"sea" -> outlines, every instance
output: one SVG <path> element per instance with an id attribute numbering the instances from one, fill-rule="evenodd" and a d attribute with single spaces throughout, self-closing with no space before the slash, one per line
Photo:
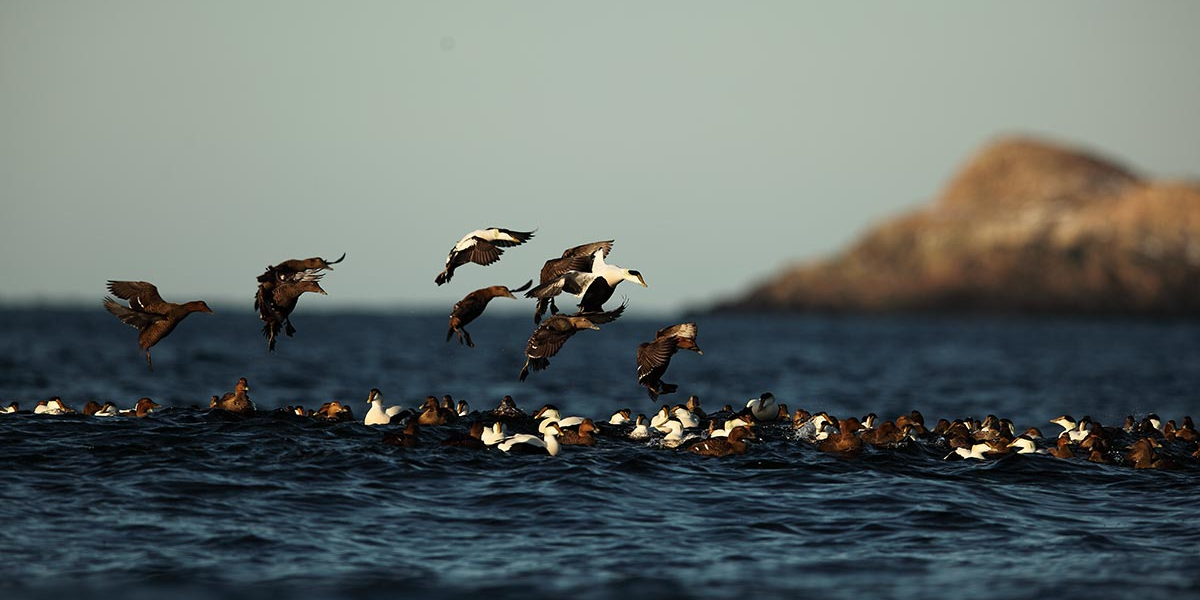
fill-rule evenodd
<path id="1" fill-rule="evenodd" d="M 571 337 L 547 369 L 517 380 L 533 324 L 530 313 L 486 313 L 469 326 L 476 348 L 446 340 L 446 314 L 417 310 L 306 313 L 303 306 L 292 316 L 298 332 L 269 353 L 254 314 L 233 309 L 192 315 L 152 350 L 154 370 L 148 369 L 133 330 L 98 308 L 6 308 L 0 315 L 0 403 L 19 402 L 23 412 L 0 416 L 0 598 L 581 598 L 1180 598 L 1200 595 L 1200 464 L 1184 459 L 1176 470 L 1148 470 L 1040 455 L 1011 455 L 989 460 L 949 460 L 937 443 L 913 443 L 848 457 L 822 453 L 784 425 L 761 425 L 746 455 L 712 458 L 624 437 L 629 428 L 603 425 L 618 408 L 651 416 L 659 407 L 636 382 L 635 348 L 683 317 L 640 315 L 630 309 L 619 321 Z M 663 379 L 680 387 L 659 402 L 679 403 L 696 394 L 707 411 L 741 407 L 767 390 L 791 409 L 890 419 L 917 409 L 930 425 L 938 419 L 1008 417 L 1019 430 L 1037 426 L 1051 442 L 1061 429 L 1048 421 L 1064 413 L 1119 428 L 1126 416 L 1200 417 L 1200 326 L 1197 322 L 969 317 L 695 315 L 703 355 L 680 351 Z M 505 394 L 530 414 L 545 404 L 603 423 L 596 447 L 564 446 L 557 456 L 467 450 L 438 444 L 496 406 Z M 457 424 L 422 428 L 417 447 L 387 446 L 382 437 L 402 425 L 365 426 L 371 388 L 382 390 L 385 404 L 415 408 L 428 395 L 466 400 L 474 413 Z M 143 419 L 30 414 L 36 402 L 57 395 L 78 411 L 89 399 L 129 408 L 146 395 L 163 407 Z M 209 397 L 231 391 L 239 377 L 247 378 L 259 415 L 244 417 L 208 409 Z M 277 411 L 296 404 L 311 409 L 334 399 L 351 406 L 355 421 L 327 422 Z"/>

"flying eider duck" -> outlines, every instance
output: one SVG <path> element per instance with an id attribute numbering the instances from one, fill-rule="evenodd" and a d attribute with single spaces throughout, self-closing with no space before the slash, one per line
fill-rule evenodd
<path id="1" fill-rule="evenodd" d="M 237 414 L 246 416 L 253 415 L 257 409 L 247 394 L 249 388 L 247 380 L 244 377 L 239 379 L 235 387 L 235 391 L 231 393 L 226 393 L 219 400 L 214 397 L 210 404 L 210 408 L 216 408 Z"/>
<path id="2" fill-rule="evenodd" d="M 587 272 L 591 271 L 594 262 L 593 255 L 599 251 L 605 258 L 611 250 L 613 245 L 613 240 L 593 242 L 569 248 L 563 252 L 561 258 L 547 260 L 540 271 L 539 286 L 550 282 L 572 271 Z M 538 299 L 534 317 L 535 324 L 539 322 L 549 308 L 551 314 L 558 314 L 558 309 L 552 297 Z"/>
<path id="3" fill-rule="evenodd" d="M 531 298 L 548 299 L 564 292 L 572 294 L 580 298 L 579 305 L 579 313 L 603 312 L 603 304 L 611 298 L 617 284 L 626 280 L 648 287 L 642 275 L 638 271 L 607 264 L 604 260 L 605 252 L 601 247 L 592 254 L 593 262 L 589 271 L 569 271 L 526 292 L 525 296 Z"/>
<path id="4" fill-rule="evenodd" d="M 627 305 L 623 304 L 615 310 L 584 315 L 555 315 L 545 320 L 537 326 L 528 341 L 526 350 L 527 360 L 520 372 L 519 379 L 524 382 L 530 370 L 543 370 L 549 366 L 549 357 L 554 356 L 571 336 L 583 329 L 599 329 L 598 325 L 610 323 L 620 317 Z"/>
<path id="5" fill-rule="evenodd" d="M 697 327 L 695 323 L 684 323 L 660 329 L 653 341 L 640 343 L 637 350 L 637 363 L 638 383 L 646 387 L 649 395 L 654 402 L 661 395 L 677 391 L 678 385 L 662 382 L 661 378 L 667 369 L 671 358 L 679 348 L 691 350 L 702 356 L 702 351 L 696 343 Z"/>
<path id="6" fill-rule="evenodd" d="M 320 257 L 305 259 L 292 259 L 267 267 L 263 273 L 257 277 L 258 287 L 254 301 L 254 306 L 264 324 L 262 331 L 268 342 L 269 352 L 274 350 L 277 335 L 283 327 L 287 337 L 292 337 L 296 331 L 290 320 L 290 315 L 297 305 L 298 299 L 305 292 L 328 294 L 319 283 L 325 269 L 333 270 L 333 265 L 343 262 L 345 253 L 336 261 L 327 261 Z"/>
<path id="7" fill-rule="evenodd" d="M 163 300 L 154 284 L 143 281 L 117 281 L 109 280 L 108 289 L 115 297 L 129 301 L 129 307 L 123 306 L 111 297 L 106 297 L 103 302 L 106 309 L 123 322 L 139 330 L 138 344 L 145 351 L 148 368 L 153 371 L 149 349 L 166 336 L 185 318 L 193 312 L 213 313 L 204 301 L 193 301 L 182 304 L 170 303 Z"/>
<path id="8" fill-rule="evenodd" d="M 435 279 L 435 283 L 440 286 L 450 281 L 456 268 L 471 262 L 485 266 L 490 265 L 498 261 L 503 252 L 502 248 L 520 245 L 534 236 L 534 232 L 523 232 L 493 227 L 486 229 L 472 231 L 465 235 L 451 250 L 446 260 L 446 267 Z"/>
<path id="9" fill-rule="evenodd" d="M 468 347 L 475 348 L 470 336 L 464 327 L 481 315 L 492 298 L 501 297 L 516 299 L 512 292 L 521 292 L 527 290 L 532 284 L 532 279 L 521 287 L 511 289 L 506 286 L 492 286 L 475 290 L 463 298 L 453 306 L 449 321 L 449 327 L 445 341 L 449 342 L 453 335 L 457 333 L 460 344 L 464 341 Z"/>

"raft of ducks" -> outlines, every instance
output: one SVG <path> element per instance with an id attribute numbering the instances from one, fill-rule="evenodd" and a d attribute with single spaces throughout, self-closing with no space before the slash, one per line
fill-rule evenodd
<path id="1" fill-rule="evenodd" d="M 748 400 L 743 408 L 726 405 L 714 413 L 706 413 L 696 395 L 675 406 L 663 404 L 650 418 L 624 407 L 603 420 L 566 414 L 550 403 L 528 415 L 511 396 L 503 396 L 496 408 L 484 411 L 472 410 L 467 401 L 429 395 L 417 408 L 385 404 L 381 390 L 371 389 L 363 425 L 388 428 L 381 439 L 384 444 L 408 448 L 433 444 L 471 449 L 558 456 L 564 446 L 589 446 L 627 441 L 714 457 L 747 454 L 753 440 L 787 440 L 811 446 L 819 451 L 854 459 L 869 448 L 884 449 L 916 448 L 945 459 L 992 460 L 1011 454 L 1036 454 L 1144 469 L 1174 469 L 1200 462 L 1200 437 L 1190 416 L 1166 421 L 1152 413 L 1139 420 L 1129 415 L 1121 427 L 1108 427 L 1086 416 L 1078 420 L 1065 414 L 1048 421 L 1062 430 L 1048 437 L 1035 427 L 1017 433 L 1012 420 L 989 415 L 984 418 L 940 419 L 930 428 L 918 410 L 883 421 L 873 413 L 858 417 L 837 418 L 824 411 L 811 413 L 801 408 L 791 412 L 769 392 Z M 132 409 L 120 410 L 111 402 L 90 402 L 77 412 L 57 396 L 39 402 L 31 413 L 57 415 L 79 412 L 96 417 L 147 416 L 161 405 L 142 397 Z M 349 403 L 331 401 L 314 410 L 292 405 L 274 411 L 298 417 L 339 422 L 358 422 Z M 210 400 L 210 408 L 243 415 L 257 414 L 245 377 L 230 392 Z M 424 435 L 422 428 L 436 428 L 445 436 L 435 442 Z M 11 402 L 0 414 L 22 413 L 18 402 Z"/>

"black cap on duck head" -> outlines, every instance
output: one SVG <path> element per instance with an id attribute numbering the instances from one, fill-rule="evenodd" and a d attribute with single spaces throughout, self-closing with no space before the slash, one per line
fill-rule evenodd
<path id="1" fill-rule="evenodd" d="M 382 394 L 378 388 L 372 388 L 369 393 L 367 400 L 369 404 L 374 401 L 382 399 Z"/>

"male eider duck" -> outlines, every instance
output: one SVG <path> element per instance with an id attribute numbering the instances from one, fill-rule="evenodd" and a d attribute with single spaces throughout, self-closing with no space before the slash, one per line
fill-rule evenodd
<path id="1" fill-rule="evenodd" d="M 490 301 L 494 298 L 501 297 L 516 299 L 512 292 L 526 291 L 532 284 L 532 279 L 520 287 L 511 289 L 506 286 L 492 286 L 476 290 L 470 293 L 454 305 L 449 320 L 449 326 L 446 337 L 447 343 L 456 333 L 461 345 L 464 341 L 468 347 L 475 348 L 469 333 L 465 330 L 465 326 L 481 315 Z"/>
<path id="2" fill-rule="evenodd" d="M 628 408 L 622 408 L 610 416 L 608 423 L 612 425 L 621 425 L 628 424 L 631 420 L 631 410 Z"/>
<path id="3" fill-rule="evenodd" d="M 19 403 L 14 401 L 9 403 L 9 405 L 4 407 L 0 407 L 0 414 L 9 414 L 16 413 L 20 410 Z"/>
<path id="4" fill-rule="evenodd" d="M 185 318 L 193 312 L 213 313 L 204 301 L 195 301 L 179 304 L 164 301 L 153 284 L 143 281 L 117 281 L 109 280 L 108 289 L 114 296 L 128 301 L 129 307 L 123 306 L 111 297 L 106 297 L 103 303 L 106 309 L 124 323 L 139 330 L 138 344 L 145 353 L 148 367 L 153 371 L 149 349 L 166 336 Z"/>
<path id="5" fill-rule="evenodd" d="M 527 360 L 520 372 L 519 379 L 524 382 L 530 370 L 542 370 L 550 366 L 549 357 L 554 356 L 571 336 L 583 329 L 600 329 L 599 325 L 613 322 L 621 316 L 627 305 L 623 304 L 613 311 L 595 313 L 584 316 L 577 315 L 573 316 L 555 315 L 539 324 L 529 338 L 526 350 Z"/>
<path id="6" fill-rule="evenodd" d="M 779 419 L 779 410 L 776 404 L 774 395 L 769 391 L 761 394 L 760 397 L 750 399 L 745 406 L 750 409 L 756 421 L 763 422 L 773 421 Z M 858 422 L 856 418 L 854 422 Z"/>
<path id="7" fill-rule="evenodd" d="M 440 286 L 450 281 L 456 268 L 471 262 L 485 266 L 492 264 L 499 260 L 504 248 L 522 244 L 534 236 L 534 232 L 523 232 L 494 227 L 473 231 L 465 235 L 452 249 L 447 257 L 445 269 L 435 277 L 435 283 Z"/>
<path id="8" fill-rule="evenodd" d="M 565 292 L 580 298 L 578 306 L 580 313 L 598 313 L 603 311 L 603 304 L 609 300 L 613 294 L 616 285 L 625 280 L 632 281 L 644 287 L 648 287 L 639 271 L 609 265 L 604 262 L 604 251 L 600 249 L 593 253 L 593 263 L 589 271 L 570 271 L 546 283 L 540 285 L 526 292 L 525 296 L 531 298 L 548 299 Z"/>
<path id="9" fill-rule="evenodd" d="M 364 425 L 386 425 L 390 423 L 393 417 L 399 416 L 398 421 L 409 415 L 405 414 L 406 410 L 401 406 L 393 406 L 384 408 L 382 402 L 382 394 L 378 388 L 371 388 L 367 401 L 370 407 L 364 419 Z M 407 411 L 410 415 L 412 411 Z"/>
<path id="10" fill-rule="evenodd" d="M 659 395 L 672 393 L 679 389 L 677 385 L 664 382 L 660 379 L 668 368 L 671 357 L 681 348 L 693 351 L 700 355 L 704 354 L 696 343 L 697 325 L 690 322 L 670 326 L 659 330 L 653 341 L 639 344 L 636 355 L 638 383 L 646 387 L 648 393 L 652 400 L 656 401 Z"/>
<path id="11" fill-rule="evenodd" d="M 634 429 L 629 433 L 628 438 L 637 441 L 646 440 L 650 438 L 650 434 L 646 416 L 643 414 L 638 414 L 636 418 Z"/>
<path id="12" fill-rule="evenodd" d="M 100 417 L 107 417 L 120 416 L 121 413 L 114 403 L 108 400 L 101 408 L 93 413 L 93 416 Z"/>
<path id="13" fill-rule="evenodd" d="M 593 255 L 600 251 L 605 258 L 613 247 L 613 240 L 608 240 L 589 243 L 566 249 L 562 254 L 561 258 L 546 260 L 540 272 L 539 286 L 547 284 L 572 271 L 589 272 L 594 264 Z M 533 321 L 538 324 L 549 307 L 551 314 L 558 314 L 558 309 L 552 296 L 545 298 L 538 298 Z"/>
<path id="14" fill-rule="evenodd" d="M 543 451 L 551 456 L 556 456 L 561 449 L 557 437 L 562 433 L 556 423 L 540 437 L 528 434 L 517 434 L 498 444 L 497 448 L 506 453 L 515 452 L 526 452 L 539 453 Z"/>
<path id="15" fill-rule="evenodd" d="M 743 439 L 756 439 L 755 435 L 749 427 L 739 426 L 730 431 L 728 436 L 711 438 L 694 443 L 686 448 L 689 452 L 701 455 L 718 457 L 745 454 L 748 449 L 748 445 Z"/>
<path id="16" fill-rule="evenodd" d="M 247 394 L 249 390 L 248 383 L 245 378 L 239 378 L 234 392 L 224 394 L 220 400 L 216 400 L 209 405 L 213 408 L 217 408 L 237 414 L 246 416 L 255 414 L 256 408 Z"/>

